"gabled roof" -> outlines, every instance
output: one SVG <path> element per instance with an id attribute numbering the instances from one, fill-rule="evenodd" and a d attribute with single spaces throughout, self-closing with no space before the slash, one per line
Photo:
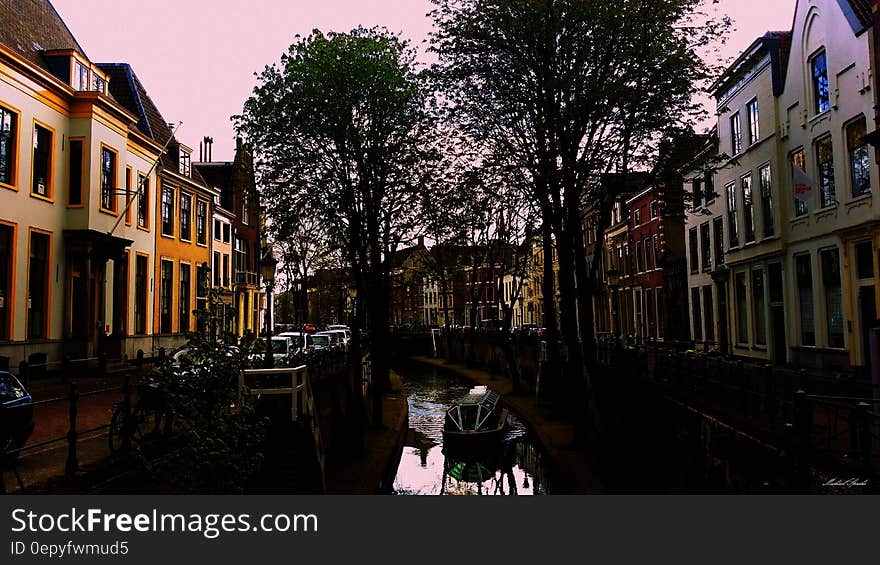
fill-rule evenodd
<path id="1" fill-rule="evenodd" d="M 838 3 L 854 32 L 857 35 L 864 31 L 872 25 L 872 0 L 838 0 Z"/>
<path id="2" fill-rule="evenodd" d="M 99 68 L 107 74 L 109 79 L 109 93 L 126 109 L 138 117 L 137 129 L 162 146 L 172 137 L 172 131 L 168 124 L 131 67 L 128 63 L 99 63 Z"/>
<path id="3" fill-rule="evenodd" d="M 47 62 L 43 55 L 43 51 L 71 49 L 87 58 L 84 51 L 49 0 L 0 0 L 0 42 L 32 63 L 48 70 Z"/>

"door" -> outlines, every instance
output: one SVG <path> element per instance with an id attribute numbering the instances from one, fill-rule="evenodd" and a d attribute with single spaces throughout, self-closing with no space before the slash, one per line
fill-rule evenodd
<path id="1" fill-rule="evenodd" d="M 719 349 L 723 356 L 730 353 L 729 345 L 728 326 L 728 314 L 727 301 L 726 282 L 722 283 L 718 283 L 717 293 L 718 301 L 719 347 Z"/>
<path id="2" fill-rule="evenodd" d="M 873 286 L 860 286 L 858 295 L 859 315 L 861 334 L 862 358 L 862 365 L 866 370 L 868 374 L 871 374 L 870 333 L 871 329 L 877 326 L 877 315 L 875 293 Z"/>
<path id="3" fill-rule="evenodd" d="M 770 308 L 770 326 L 772 345 L 772 359 L 775 364 L 785 364 L 787 360 L 786 325 L 784 305 L 784 296 L 782 272 L 782 267 L 780 263 L 771 263 L 768 268 Z"/>

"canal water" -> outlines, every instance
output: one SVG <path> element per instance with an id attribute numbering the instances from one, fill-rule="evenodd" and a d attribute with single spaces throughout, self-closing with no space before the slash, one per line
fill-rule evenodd
<path id="1" fill-rule="evenodd" d="M 509 415 L 506 435 L 497 449 L 466 460 L 454 459 L 444 452 L 442 431 L 446 410 L 474 387 L 470 382 L 449 371 L 419 363 L 400 363 L 394 369 L 400 376 L 409 402 L 409 429 L 394 484 L 394 493 L 402 495 L 542 495 L 551 493 L 548 462 L 538 443 L 524 421 Z"/>

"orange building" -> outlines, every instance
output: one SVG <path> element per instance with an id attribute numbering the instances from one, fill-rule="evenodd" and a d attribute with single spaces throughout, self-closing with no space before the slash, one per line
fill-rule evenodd
<path id="1" fill-rule="evenodd" d="M 159 172 L 159 186 L 156 192 L 157 227 L 156 240 L 156 259 L 155 325 L 161 346 L 172 347 L 184 342 L 187 332 L 196 331 L 196 319 L 194 313 L 206 296 L 208 282 L 207 278 L 211 259 L 210 250 L 212 205 L 219 192 L 207 186 L 197 171 L 191 166 L 190 149 L 172 138 Z"/>

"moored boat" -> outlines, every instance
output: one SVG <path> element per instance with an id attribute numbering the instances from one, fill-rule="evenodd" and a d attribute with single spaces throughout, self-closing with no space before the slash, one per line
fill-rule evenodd
<path id="1" fill-rule="evenodd" d="M 499 444 L 506 426 L 508 411 L 502 406 L 500 394 L 482 387 L 477 387 L 446 411 L 443 434 L 445 447 L 454 450 L 466 450 L 490 448 Z"/>

